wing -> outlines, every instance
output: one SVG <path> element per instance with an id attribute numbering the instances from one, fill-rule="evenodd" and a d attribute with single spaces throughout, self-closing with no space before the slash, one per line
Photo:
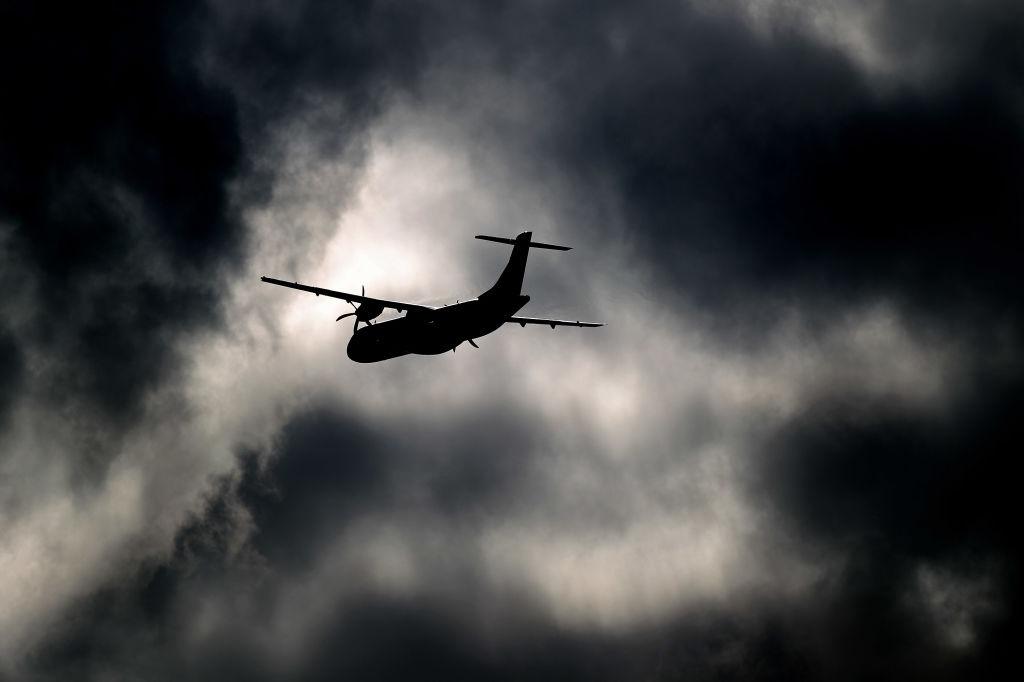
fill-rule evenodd
<path id="1" fill-rule="evenodd" d="M 505 323 L 517 323 L 524 327 L 527 324 L 533 324 L 548 325 L 553 329 L 557 326 L 590 327 L 597 327 L 604 326 L 604 323 L 587 322 L 545 319 L 543 318 L 533 318 L 513 316 L 508 319 Z"/>
<path id="2" fill-rule="evenodd" d="M 429 311 L 433 309 L 425 306 L 398 301 L 393 301 L 369 297 L 300 284 L 296 282 L 290 282 L 263 276 L 261 281 L 302 291 L 344 300 L 349 302 L 362 304 L 367 303 L 376 304 L 384 308 L 394 309 L 399 312 L 416 310 L 417 311 Z"/>

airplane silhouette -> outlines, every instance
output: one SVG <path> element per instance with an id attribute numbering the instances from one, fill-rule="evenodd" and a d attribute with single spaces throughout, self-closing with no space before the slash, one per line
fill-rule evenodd
<path id="1" fill-rule="evenodd" d="M 530 241 L 533 232 L 524 232 L 512 239 L 477 234 L 477 239 L 513 245 L 511 257 L 495 284 L 477 298 L 438 308 L 365 296 L 365 286 L 359 295 L 285 281 L 263 276 L 260 281 L 344 300 L 354 307 L 354 312 L 343 314 L 337 320 L 351 316 L 355 317 L 353 335 L 347 347 L 347 355 L 353 361 L 363 363 L 376 362 L 409 354 L 433 355 L 451 351 L 465 341 L 479 349 L 474 340 L 495 331 L 506 323 L 541 324 L 550 326 L 599 327 L 604 323 L 557 320 L 514 316 L 531 298 L 521 292 L 529 248 L 536 248 L 566 251 L 572 248 Z M 385 309 L 393 309 L 405 316 L 375 324 L 371 321 L 381 315 Z M 367 324 L 360 329 L 360 321 Z"/>

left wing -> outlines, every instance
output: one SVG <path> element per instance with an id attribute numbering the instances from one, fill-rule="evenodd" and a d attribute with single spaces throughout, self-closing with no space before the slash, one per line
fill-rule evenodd
<path id="1" fill-rule="evenodd" d="M 397 301 L 393 301 L 369 297 L 300 284 L 296 282 L 290 282 L 263 276 L 261 281 L 281 286 L 325 296 L 341 299 L 351 303 L 368 304 L 394 309 L 399 312 L 408 311 L 429 311 L 434 309 L 425 306 Z"/>
<path id="2" fill-rule="evenodd" d="M 533 318 L 513 316 L 508 319 L 505 323 L 517 323 L 524 327 L 527 324 L 535 324 L 548 325 L 553 329 L 557 326 L 590 327 L 597 327 L 604 326 L 604 323 L 586 322 L 577 321 L 555 320 L 540 318 Z"/>

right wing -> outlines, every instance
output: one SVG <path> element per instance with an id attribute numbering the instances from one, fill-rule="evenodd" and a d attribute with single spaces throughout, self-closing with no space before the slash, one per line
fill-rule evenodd
<path id="1" fill-rule="evenodd" d="M 368 303 L 378 305 L 384 308 L 390 308 L 400 312 L 407 311 L 429 311 L 434 309 L 425 306 L 397 301 L 393 301 L 369 297 L 300 284 L 296 282 L 290 282 L 263 276 L 261 281 L 281 286 L 325 296 L 341 299 L 351 303 L 363 304 Z"/>
<path id="2" fill-rule="evenodd" d="M 557 326 L 590 327 L 597 327 L 604 326 L 604 323 L 587 322 L 545 319 L 543 318 L 533 318 L 513 316 L 508 319 L 505 323 L 517 323 L 524 327 L 527 324 L 535 324 L 548 325 L 553 329 Z"/>

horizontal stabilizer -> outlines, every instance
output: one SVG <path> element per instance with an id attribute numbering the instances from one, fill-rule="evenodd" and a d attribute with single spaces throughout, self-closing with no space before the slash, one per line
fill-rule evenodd
<path id="1" fill-rule="evenodd" d="M 549 326 L 553 329 L 557 326 L 587 327 L 591 328 L 604 326 L 604 323 L 587 322 L 564 320 L 557 320 L 542 318 L 535 318 L 512 316 L 505 323 L 516 323 L 523 327 L 527 324 L 545 325 Z"/>
<path id="2" fill-rule="evenodd" d="M 538 248 L 564 251 L 571 250 L 572 247 L 570 247 L 530 241 L 526 244 L 532 248 Z M 517 243 L 515 239 L 483 235 L 476 235 L 475 238 L 482 240 L 513 245 Z"/>

